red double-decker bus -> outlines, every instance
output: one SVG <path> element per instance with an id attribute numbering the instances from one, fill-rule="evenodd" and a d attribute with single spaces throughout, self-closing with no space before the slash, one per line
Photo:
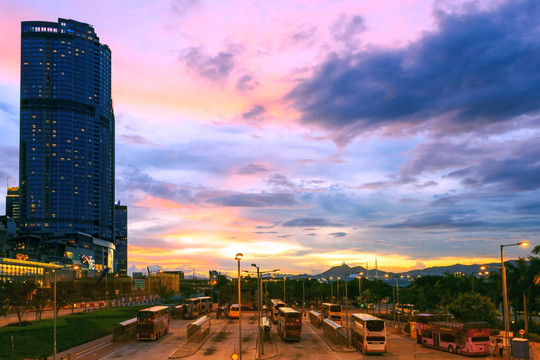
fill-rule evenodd
<path id="1" fill-rule="evenodd" d="M 302 317 L 301 313 L 294 309 L 287 307 L 280 307 L 278 311 L 278 333 L 283 340 L 289 340 L 300 341 L 302 332 Z"/>
<path id="2" fill-rule="evenodd" d="M 155 306 L 145 309 L 139 310 L 137 317 L 137 340 L 155 340 L 169 331 L 169 324 L 170 320 L 169 315 L 169 311 L 167 306 Z"/>
<path id="3" fill-rule="evenodd" d="M 490 333 L 488 322 L 449 322 L 435 321 L 435 316 L 431 314 L 419 314 L 416 316 L 417 342 L 425 347 L 429 347 L 447 351 L 453 353 L 472 356 L 485 355 L 489 355 Z"/>

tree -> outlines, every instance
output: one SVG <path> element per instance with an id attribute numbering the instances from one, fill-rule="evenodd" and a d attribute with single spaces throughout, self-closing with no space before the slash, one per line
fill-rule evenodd
<path id="1" fill-rule="evenodd" d="M 35 320 L 41 320 L 43 311 L 45 307 L 52 299 L 52 288 L 44 288 L 42 287 L 37 289 L 32 296 L 30 303 L 31 307 L 35 310 Z"/>
<path id="2" fill-rule="evenodd" d="M 73 313 L 73 308 L 76 301 L 77 296 L 74 290 L 74 284 L 73 279 L 69 281 L 57 281 L 56 288 L 56 308 L 55 310 L 58 316 L 59 310 L 63 307 L 70 305 L 72 306 L 72 311 Z"/>
<path id="3" fill-rule="evenodd" d="M 30 308 L 31 304 L 30 300 L 32 295 L 37 288 L 37 284 L 33 281 L 26 280 L 22 282 L 11 282 L 7 283 L 7 305 L 14 309 L 18 317 L 19 325 L 20 327 L 22 324 L 22 316 L 26 310 Z"/>
<path id="4" fill-rule="evenodd" d="M 1 282 L 0 280 L 0 316 L 5 316 L 9 307 L 7 300 L 8 290 L 7 286 L 8 286 L 6 282 Z"/>
<path id="5" fill-rule="evenodd" d="M 497 314 L 495 306 L 488 297 L 475 293 L 462 293 L 457 296 L 453 303 L 448 306 L 449 310 L 455 317 L 458 320 L 466 322 L 471 321 L 486 321 L 491 325 L 495 325 L 497 320 Z"/>
<path id="6" fill-rule="evenodd" d="M 508 280 L 510 292 L 516 300 L 521 297 L 523 301 L 524 323 L 524 329 L 527 334 L 528 331 L 528 319 L 529 321 L 528 301 L 532 288 L 534 285 L 534 276 L 537 274 L 533 274 L 531 270 L 533 270 L 525 259 L 520 257 L 515 265 L 509 262 L 507 264 L 509 269 Z M 519 305 L 520 301 L 516 301 L 516 306 L 513 308 L 519 308 L 518 303 Z"/>

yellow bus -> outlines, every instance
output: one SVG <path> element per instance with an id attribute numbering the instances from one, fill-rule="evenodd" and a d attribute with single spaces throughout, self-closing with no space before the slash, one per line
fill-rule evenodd
<path id="1" fill-rule="evenodd" d="M 279 299 L 271 299 L 271 308 L 272 313 L 271 317 L 274 324 L 276 324 L 278 320 L 278 314 L 279 308 L 284 307 L 287 305 L 282 301 Z"/>
<path id="2" fill-rule="evenodd" d="M 234 319 L 238 319 L 239 317 L 240 310 L 239 308 L 239 304 L 232 304 L 229 309 L 229 318 Z"/>
<path id="3" fill-rule="evenodd" d="M 338 324 L 342 325 L 342 306 L 338 304 L 327 303 L 323 303 L 322 306 L 322 310 L 321 312 L 323 316 L 323 320 L 327 318 Z"/>

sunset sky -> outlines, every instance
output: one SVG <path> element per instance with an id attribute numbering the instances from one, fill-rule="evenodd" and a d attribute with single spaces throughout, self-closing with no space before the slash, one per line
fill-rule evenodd
<path id="1" fill-rule="evenodd" d="M 235 254 L 242 251 L 246 270 L 254 262 L 263 270 L 279 268 L 286 273 L 319 273 L 334 265 L 367 266 L 395 272 L 456 263 L 473 264 L 500 260 L 500 245 L 526 240 L 538 246 L 540 237 L 540 5 L 539 1 L 350 0 L 305 1 L 179 0 L 148 1 L 136 0 L 51 1 L 0 0 L 0 177 L 5 185 L 18 186 L 20 39 L 20 21 L 72 19 L 93 25 L 101 41 L 112 50 L 112 82 L 116 129 L 116 197 L 129 211 L 129 266 L 140 269 L 156 264 L 167 270 L 183 270 L 203 275 L 211 268 L 228 274 L 236 269 Z M 531 248 L 505 247 L 507 258 L 529 255 Z M 0 196 L 0 214 L 4 214 L 5 195 Z"/>

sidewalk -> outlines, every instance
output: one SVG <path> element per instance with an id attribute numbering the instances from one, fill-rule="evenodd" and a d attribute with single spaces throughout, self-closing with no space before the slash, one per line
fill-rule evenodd
<path id="1" fill-rule="evenodd" d="M 13 313 L 9 313 L 4 317 L 0 317 L 0 327 L 10 324 L 14 323 L 18 323 L 18 319 L 17 314 Z M 28 322 L 36 321 L 35 315 L 35 311 L 27 311 L 22 316 L 22 321 L 30 321 Z M 43 311 L 42 316 L 42 320 L 45 319 L 53 318 L 54 314 L 52 309 Z M 64 316 L 69 315 L 73 312 L 71 309 L 60 309 L 58 316 Z M 74 313 L 84 312 L 84 308 L 75 308 Z"/>
<path id="2" fill-rule="evenodd" d="M 59 353 L 58 352 L 55 359 L 60 360 L 74 359 L 81 360 L 94 360 L 102 357 L 126 345 L 135 339 L 124 342 L 112 342 L 112 334 L 104 337 Z M 46 360 L 53 360 L 53 356 L 49 356 Z"/>

